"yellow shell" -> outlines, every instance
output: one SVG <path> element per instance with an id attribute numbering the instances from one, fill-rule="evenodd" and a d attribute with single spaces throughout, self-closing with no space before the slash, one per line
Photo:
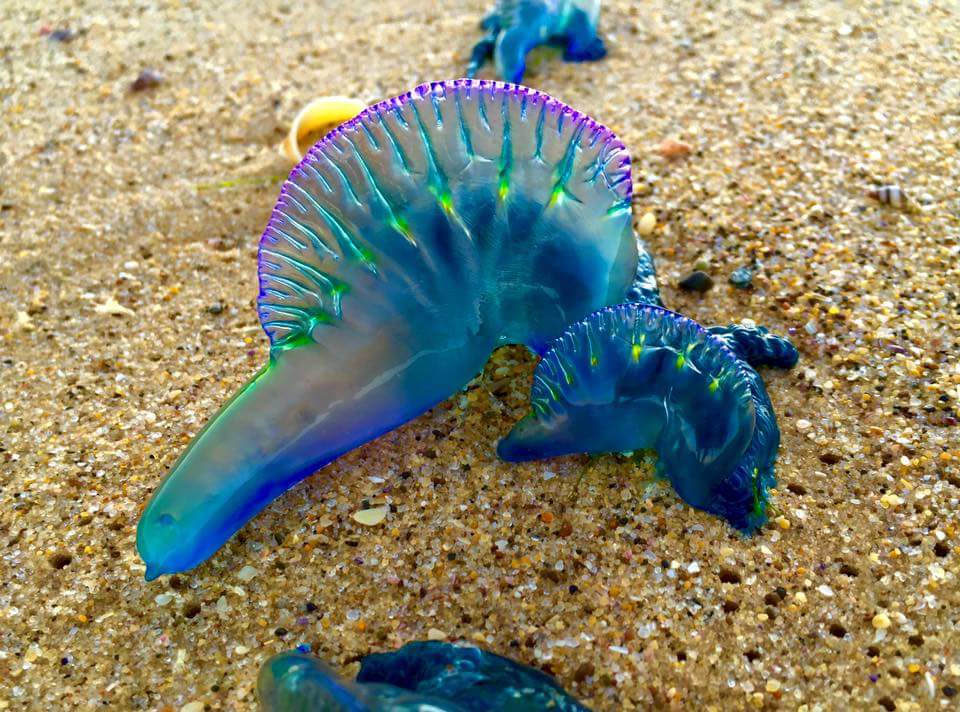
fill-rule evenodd
<path id="1" fill-rule="evenodd" d="M 331 130 L 342 123 L 354 117 L 366 108 L 366 104 L 356 99 L 339 96 L 317 98 L 308 103 L 295 117 L 288 134 L 280 147 L 280 153 L 295 164 L 299 162 L 309 148 Z"/>

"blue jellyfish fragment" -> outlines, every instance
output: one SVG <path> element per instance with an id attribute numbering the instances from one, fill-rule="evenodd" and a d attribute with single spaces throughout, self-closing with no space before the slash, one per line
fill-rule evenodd
<path id="1" fill-rule="evenodd" d="M 472 646 L 434 641 L 411 642 L 396 651 L 364 656 L 356 681 L 345 681 L 317 657 L 295 651 L 282 653 L 268 660 L 261 669 L 258 681 L 258 694 L 263 712 L 470 712 L 589 712 L 587 708 L 565 692 L 553 678 L 540 671 Z"/>

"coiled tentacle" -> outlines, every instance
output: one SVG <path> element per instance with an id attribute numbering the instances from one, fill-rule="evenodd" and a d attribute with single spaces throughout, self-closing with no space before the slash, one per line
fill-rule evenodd
<path id="1" fill-rule="evenodd" d="M 724 327 L 716 326 L 707 329 L 714 335 L 723 339 L 737 355 L 753 366 L 771 366 L 781 368 L 791 368 L 796 365 L 799 355 L 795 346 L 786 338 L 772 334 L 764 327 L 735 324 Z"/>
<path id="2" fill-rule="evenodd" d="M 675 313 L 652 304 L 630 303 L 601 309 L 567 330 L 547 351 L 536 370 L 531 395 L 532 413 L 519 422 L 498 447 L 498 454 L 508 462 L 580 452 L 600 452 L 654 449 L 659 453 L 658 470 L 668 478 L 680 496 L 691 505 L 720 516 L 744 532 L 752 532 L 766 521 L 767 491 L 775 482 L 773 469 L 780 436 L 771 404 L 759 375 L 732 347 L 758 358 L 773 351 L 757 347 L 760 340 L 775 347 L 781 363 L 787 362 L 785 344 L 796 353 L 791 344 L 762 330 L 735 327 L 718 335 Z M 733 339 L 733 332 L 742 336 L 742 342 Z"/>
<path id="3" fill-rule="evenodd" d="M 631 180 L 628 154 L 610 130 L 546 95 L 521 86 L 482 81 L 460 80 L 421 86 L 406 95 L 380 103 L 327 135 L 291 173 L 260 243 L 258 313 L 271 343 L 270 362 L 195 438 L 146 507 L 137 530 L 137 547 L 147 566 L 146 578 L 191 568 L 210 556 L 239 528 L 286 489 L 345 452 L 422 413 L 463 386 L 501 343 L 522 343 L 539 352 L 570 323 L 605 305 L 622 301 L 637 268 L 638 250 L 630 219 Z"/>

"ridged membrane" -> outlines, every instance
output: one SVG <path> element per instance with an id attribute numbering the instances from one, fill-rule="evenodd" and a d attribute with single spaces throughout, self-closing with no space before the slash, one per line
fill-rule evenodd
<path id="1" fill-rule="evenodd" d="M 774 483 L 773 466 L 780 437 L 770 402 L 760 377 L 730 345 L 748 344 L 747 352 L 756 356 L 763 341 L 784 361 L 792 346 L 785 340 L 743 327 L 727 327 L 731 340 L 710 333 L 691 320 L 654 305 L 633 303 L 602 309 L 571 327 L 551 345 L 534 373 L 531 401 L 533 411 L 501 442 L 498 451 L 503 459 L 515 461 L 580 452 L 626 451 L 651 448 L 659 453 L 658 467 L 686 502 L 724 517 L 738 528 L 750 531 L 765 521 L 766 489 Z"/>
<path id="2" fill-rule="evenodd" d="M 550 250 L 547 235 L 563 235 L 586 241 L 612 232 L 616 240 L 629 226 L 631 186 L 628 154 L 610 130 L 541 92 L 496 82 L 462 80 L 421 86 L 406 95 L 377 104 L 334 131 L 312 149 L 286 182 L 261 242 L 259 315 L 275 347 L 307 338 L 322 342 L 327 331 L 346 328 L 368 329 L 387 319 L 435 317 L 439 304 L 473 321 L 477 328 L 510 330 L 509 321 L 522 321 L 524 314 L 498 313 L 504 302 L 517 301 L 501 293 L 505 275 L 521 290 L 525 281 L 536 282 Z M 600 266 L 600 250 L 591 263 L 579 266 L 584 271 Z"/>

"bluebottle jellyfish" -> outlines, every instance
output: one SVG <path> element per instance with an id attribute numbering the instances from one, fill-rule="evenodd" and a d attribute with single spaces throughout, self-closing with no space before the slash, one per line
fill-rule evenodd
<path id="1" fill-rule="evenodd" d="M 531 398 L 532 409 L 498 445 L 498 455 L 506 461 L 520 461 L 580 452 L 617 452 L 650 449 L 658 451 L 657 472 L 669 480 L 680 497 L 690 505 L 720 516 L 745 533 L 753 532 L 766 521 L 768 489 L 775 484 L 774 467 L 780 435 L 773 409 L 763 383 L 753 366 L 768 365 L 786 368 L 795 365 L 799 355 L 792 343 L 761 328 L 738 325 L 706 329 L 689 319 L 649 301 L 652 294 L 638 301 L 601 309 L 571 327 L 552 344 L 535 370 Z"/>
<path id="2" fill-rule="evenodd" d="M 343 679 L 315 656 L 294 650 L 270 658 L 261 669 L 257 685 L 258 695 L 263 712 L 442 712 L 530 712 L 544 710 L 559 712 L 589 712 L 586 708 L 565 692 L 553 678 L 535 669 L 472 646 L 433 641 L 412 642 L 395 651 L 364 656 L 355 682 Z"/>
<path id="3" fill-rule="evenodd" d="M 601 0 L 497 0 L 495 7 L 482 21 L 481 26 L 487 33 L 473 48 L 467 74 L 471 78 L 492 55 L 497 73 L 502 80 L 521 82 L 526 68 L 526 56 L 536 46 L 546 44 L 563 46 L 565 60 L 575 62 L 596 60 L 606 56 L 606 48 L 597 33 Z"/>
<path id="4" fill-rule="evenodd" d="M 366 109 L 318 142 L 290 174 L 260 242 L 258 315 L 270 342 L 269 362 L 201 430 L 154 493 L 139 522 L 136 543 L 149 579 L 191 568 L 207 559 L 250 519 L 289 488 L 344 453 L 421 414 L 467 384 L 500 344 L 521 343 L 540 353 L 567 326 L 600 307 L 622 301 L 636 274 L 646 271 L 632 228 L 630 158 L 611 130 L 545 94 L 517 85 L 468 79 L 427 84 Z"/>

